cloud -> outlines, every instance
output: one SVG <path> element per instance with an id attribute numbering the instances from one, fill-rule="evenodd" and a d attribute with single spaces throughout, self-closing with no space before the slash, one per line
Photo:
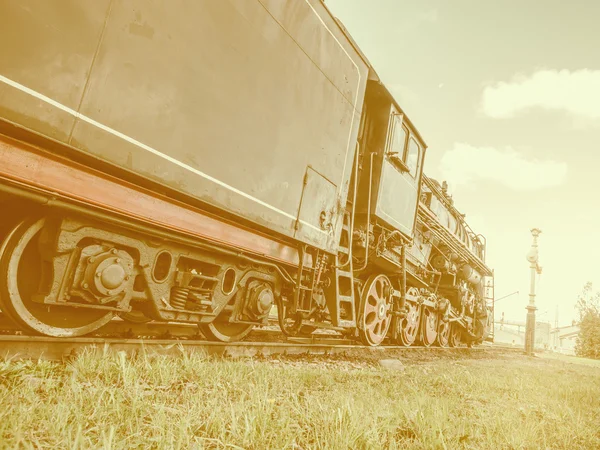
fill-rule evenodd
<path id="1" fill-rule="evenodd" d="M 583 69 L 575 71 L 563 70 L 539 70 L 528 76 L 520 75 L 515 76 L 511 82 L 500 82 L 486 87 L 483 92 L 482 105 L 483 112 L 487 115 L 494 118 L 513 118 L 517 113 L 535 108 L 564 111 L 576 117 L 590 120 L 600 120 L 600 70 Z"/>
<path id="2" fill-rule="evenodd" d="M 567 173 L 567 163 L 549 160 L 543 161 L 535 159 L 528 159 L 522 154 L 510 147 L 502 150 L 490 147 L 475 147 L 462 143 L 456 143 L 451 150 L 447 151 L 443 156 L 440 163 L 440 171 L 451 186 L 469 185 L 479 180 L 491 180 L 511 189 L 520 191 L 541 189 L 560 185 L 565 181 Z"/>

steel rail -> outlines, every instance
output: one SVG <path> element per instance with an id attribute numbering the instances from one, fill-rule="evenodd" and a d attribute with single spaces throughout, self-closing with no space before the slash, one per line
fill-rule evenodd
<path id="1" fill-rule="evenodd" d="M 194 340 L 152 339 L 80 338 L 54 338 L 35 336 L 12 336 L 0 336 L 0 358 L 15 360 L 39 360 L 62 361 L 72 358 L 83 352 L 89 351 L 104 355 L 114 354 L 120 352 L 131 355 L 139 354 L 180 356 L 184 354 L 194 354 L 236 357 L 248 357 L 282 355 L 331 355 L 338 354 L 371 356 L 375 354 L 383 357 L 421 350 L 425 350 L 429 353 L 450 353 L 463 354 L 467 352 L 478 352 L 515 350 L 507 347 L 484 345 L 470 348 L 464 347 L 447 348 L 414 346 L 409 347 L 397 346 L 389 346 L 369 347 L 361 345 L 318 342 L 249 342 L 225 343 Z"/>

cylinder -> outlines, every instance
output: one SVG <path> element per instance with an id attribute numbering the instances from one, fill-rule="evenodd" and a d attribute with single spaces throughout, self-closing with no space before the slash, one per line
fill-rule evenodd
<path id="1" fill-rule="evenodd" d="M 460 276 L 469 283 L 475 285 L 479 285 L 481 281 L 481 275 L 474 269 L 470 265 L 466 264 L 461 267 L 460 272 Z"/>
<path id="2" fill-rule="evenodd" d="M 446 272 L 449 268 L 449 263 L 446 257 L 441 255 L 438 255 L 433 258 L 432 262 L 432 266 L 437 270 L 442 272 Z"/>

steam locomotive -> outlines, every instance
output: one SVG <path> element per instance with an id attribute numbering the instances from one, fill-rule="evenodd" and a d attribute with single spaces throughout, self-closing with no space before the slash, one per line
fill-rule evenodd
<path id="1" fill-rule="evenodd" d="M 133 322 L 176 322 L 196 324 L 208 339 L 229 342 L 243 339 L 254 327 L 268 324 L 270 313 L 276 310 L 282 334 L 301 335 L 328 328 L 372 346 L 385 342 L 446 346 L 480 342 L 490 336 L 492 271 L 485 263 L 485 240 L 470 229 L 443 186 L 422 174 L 427 144 L 346 30 L 320 0 L 143 1 L 7 0 L 0 7 L 0 208 L 0 310 L 26 331 L 57 337 L 81 336 L 95 331 L 117 316 Z"/>

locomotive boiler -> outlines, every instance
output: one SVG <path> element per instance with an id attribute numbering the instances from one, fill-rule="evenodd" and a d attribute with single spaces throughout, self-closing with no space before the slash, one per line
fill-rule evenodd
<path id="1" fill-rule="evenodd" d="M 129 321 L 196 323 L 207 338 L 227 342 L 243 339 L 254 326 L 265 325 L 276 308 L 280 329 L 287 335 L 307 334 L 319 328 L 332 329 L 373 346 L 383 342 L 455 345 L 461 340 L 480 341 L 487 336 L 488 307 L 482 278 L 493 275 L 484 262 L 484 242 L 468 228 L 441 187 L 423 174 L 426 143 L 349 34 L 319 0 L 129 1 L 7 0 L 0 7 L 0 208 L 0 310 L 26 331 L 64 338 L 92 333 L 117 316 Z"/>

